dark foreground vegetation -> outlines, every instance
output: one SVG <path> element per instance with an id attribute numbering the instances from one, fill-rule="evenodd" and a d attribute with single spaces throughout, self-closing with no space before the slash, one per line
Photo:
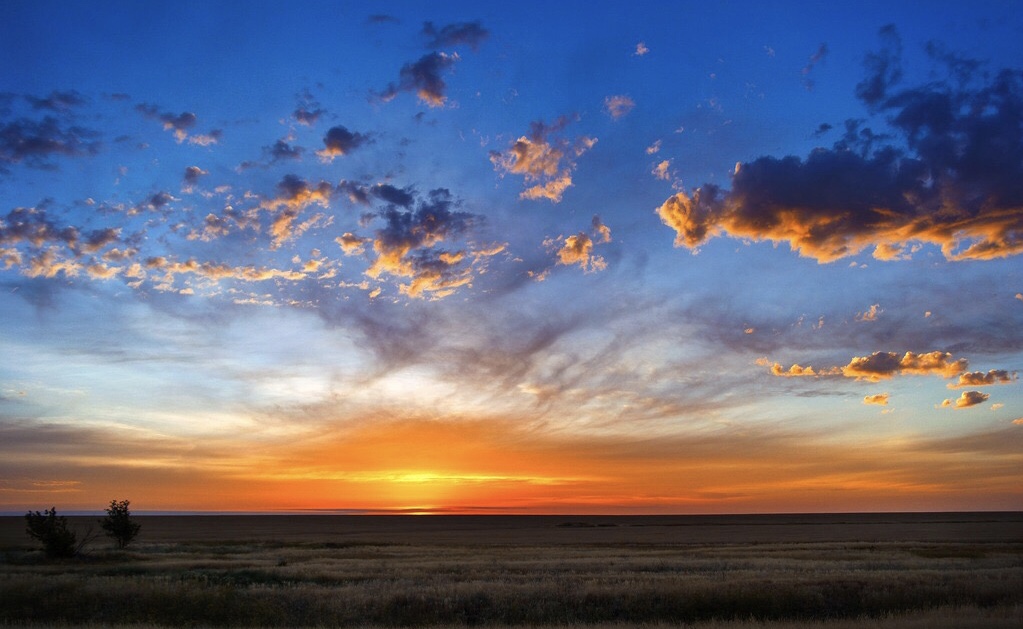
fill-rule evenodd
<path id="1" fill-rule="evenodd" d="M 705 622 L 791 621 L 799 623 L 928 617 L 958 617 L 957 626 L 1020 626 L 1023 616 L 1023 540 L 1004 534 L 995 539 L 905 540 L 845 540 L 836 528 L 835 541 L 769 541 L 703 542 L 686 538 L 685 527 L 664 526 L 657 532 L 622 520 L 590 529 L 581 522 L 565 528 L 544 520 L 531 523 L 532 542 L 523 544 L 515 527 L 486 529 L 486 518 L 443 528 L 433 521 L 434 533 L 406 536 L 395 530 L 347 523 L 334 534 L 301 535 L 281 529 L 278 536 L 191 539 L 186 529 L 137 541 L 130 550 L 99 546 L 72 559 L 53 559 L 27 545 L 5 547 L 0 565 L 0 625 L 140 624 L 158 626 L 410 626 L 670 624 Z M 629 527 L 638 533 L 630 542 Z"/>

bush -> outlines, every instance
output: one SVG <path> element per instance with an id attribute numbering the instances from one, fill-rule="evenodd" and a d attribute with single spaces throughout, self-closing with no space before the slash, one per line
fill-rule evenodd
<path id="1" fill-rule="evenodd" d="M 112 500 L 109 506 L 106 510 L 107 516 L 99 522 L 107 535 L 115 539 L 119 548 L 125 548 L 137 535 L 142 525 L 131 519 L 128 500 L 118 501 Z"/>
<path id="2" fill-rule="evenodd" d="M 41 513 L 38 511 L 25 513 L 27 534 L 42 543 L 47 556 L 53 558 L 73 557 L 80 548 L 76 545 L 76 534 L 68 528 L 67 519 L 62 516 L 58 517 L 54 507 Z"/>

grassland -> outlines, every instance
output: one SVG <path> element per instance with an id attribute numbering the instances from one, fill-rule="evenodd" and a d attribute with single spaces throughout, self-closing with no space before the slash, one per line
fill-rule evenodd
<path id="1" fill-rule="evenodd" d="M 21 518 L 0 518 L 0 623 L 10 626 L 236 626 L 287 627 L 473 626 L 652 627 L 690 625 L 709 627 L 830 628 L 1023 627 L 1023 513 L 1004 514 L 903 514 L 828 516 L 740 516 L 713 518 L 399 517 L 280 516 L 141 517 L 142 535 L 127 551 L 117 551 L 106 542 L 95 542 L 80 558 L 47 561 L 24 534 Z"/>

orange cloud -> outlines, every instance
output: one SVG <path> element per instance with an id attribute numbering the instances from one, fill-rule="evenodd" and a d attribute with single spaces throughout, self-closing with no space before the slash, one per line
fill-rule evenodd
<path id="1" fill-rule="evenodd" d="M 878 304 L 873 304 L 867 311 L 856 314 L 856 321 L 869 322 L 876 321 L 878 317 L 883 311 Z"/>
<path id="2" fill-rule="evenodd" d="M 941 404 L 942 407 L 951 407 L 958 410 L 959 409 L 967 408 L 981 404 L 989 398 L 989 395 L 978 391 L 964 391 L 959 398 L 954 399 L 945 399 Z"/>
<path id="3" fill-rule="evenodd" d="M 504 152 L 491 151 L 490 159 L 496 170 L 503 175 L 509 173 L 523 176 L 528 187 L 520 194 L 520 198 L 534 200 L 545 198 L 554 203 L 559 203 L 568 187 L 572 186 L 571 175 L 576 166 L 575 160 L 596 144 L 596 138 L 581 137 L 572 142 L 556 135 L 571 121 L 563 116 L 549 126 L 540 121 L 534 122 L 529 135 L 520 137 Z"/>
<path id="4" fill-rule="evenodd" d="M 864 397 L 863 403 L 867 405 L 876 405 L 887 406 L 889 401 L 889 393 L 881 393 L 879 394 L 869 395 Z"/>
<path id="5" fill-rule="evenodd" d="M 971 372 L 960 374 L 958 382 L 947 384 L 948 388 L 952 389 L 977 386 L 986 386 L 1000 384 L 1010 384 L 1019 378 L 1015 372 L 1011 373 L 1005 370 L 990 370 L 987 372 Z"/>
<path id="6" fill-rule="evenodd" d="M 854 357 L 849 364 L 841 368 L 843 375 L 863 380 L 874 382 L 902 374 L 927 375 L 933 374 L 946 378 L 954 377 L 966 370 L 968 364 L 966 359 L 953 360 L 951 354 L 935 351 L 930 353 L 920 354 L 907 352 L 901 356 L 893 352 L 877 352 L 867 357 Z"/>
<path id="7" fill-rule="evenodd" d="M 986 260 L 1023 254 L 1023 211 L 1017 186 L 1022 175 L 1019 147 L 1023 145 L 1023 90 L 1017 73 L 1003 72 L 992 77 L 991 84 L 949 92 L 946 87 L 931 83 L 886 96 L 884 82 L 863 82 L 859 96 L 868 104 L 882 110 L 907 139 L 906 147 L 878 146 L 879 137 L 851 122 L 844 137 L 831 149 L 817 148 L 806 157 L 763 157 L 735 168 L 729 192 L 709 183 L 689 193 L 681 191 L 663 202 L 656 210 L 662 221 L 676 232 L 675 246 L 694 249 L 713 237 L 724 236 L 755 242 L 786 243 L 800 255 L 825 263 L 871 250 L 878 260 L 908 259 L 923 243 L 937 246 L 947 260 Z"/>

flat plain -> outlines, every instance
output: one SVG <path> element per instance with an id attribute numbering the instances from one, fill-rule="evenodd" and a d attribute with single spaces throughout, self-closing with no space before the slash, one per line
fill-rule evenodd
<path id="1" fill-rule="evenodd" d="M 116 550 L 107 539 L 97 538 L 75 559 L 48 561 L 25 534 L 23 517 L 0 517 L 0 623 L 9 626 L 130 626 L 363 627 L 402 626 L 607 627 L 660 626 L 827 628 L 1023 627 L 1023 512 L 715 516 L 447 516 L 228 515 L 138 516 L 142 534 L 125 550 Z M 96 523 L 96 517 L 69 517 L 81 534 Z"/>

